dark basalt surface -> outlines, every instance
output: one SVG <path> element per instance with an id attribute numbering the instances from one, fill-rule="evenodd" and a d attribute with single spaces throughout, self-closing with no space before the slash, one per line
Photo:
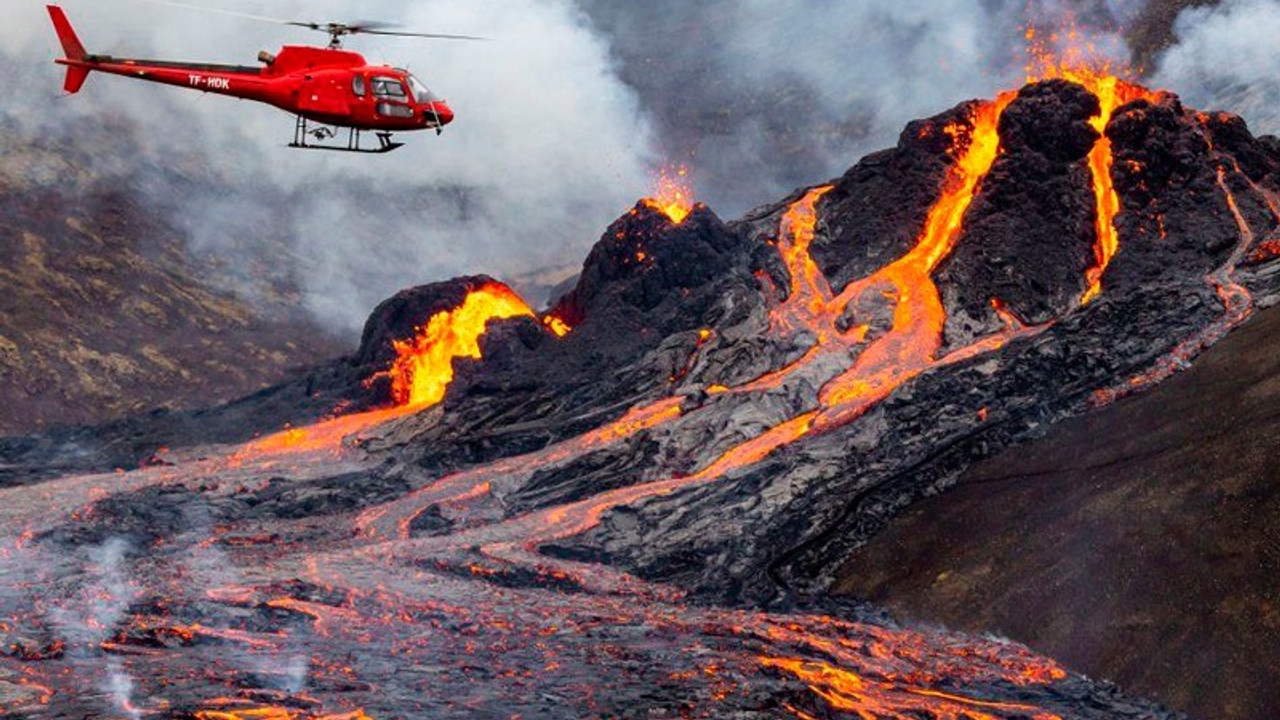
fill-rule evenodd
<path id="1" fill-rule="evenodd" d="M 588 255 L 575 289 L 559 300 L 552 312 L 572 326 L 591 333 L 595 328 L 610 327 L 623 336 L 635 333 L 664 336 L 687 329 L 689 320 L 705 314 L 709 297 L 690 302 L 691 293 L 729 275 L 740 259 L 744 239 L 733 232 L 706 206 L 696 206 L 685 220 L 674 229 L 663 214 L 643 201 L 612 225 Z"/>
<path id="2" fill-rule="evenodd" d="M 1088 121 L 1099 112 L 1098 100 L 1084 88 L 1059 80 L 1031 86 L 1009 105 L 1000 119 L 1000 133 L 1003 151 L 986 178 L 967 215 L 965 237 L 937 274 L 949 312 L 946 336 L 951 344 L 964 345 L 1003 326 L 992 301 L 1002 303 L 1023 323 L 1042 324 L 1077 306 L 1087 287 L 1086 271 L 1095 264 L 1096 204 L 1088 156 L 1099 136 Z"/>
<path id="3" fill-rule="evenodd" d="M 1258 244 L 1275 229 L 1277 219 L 1244 177 L 1234 181 L 1228 144 L 1214 150 L 1200 119 L 1169 96 L 1156 105 L 1142 102 L 1121 110 L 1108 131 L 1115 143 L 1118 168 L 1131 161 L 1160 171 L 1143 185 L 1117 173 L 1122 248 L 1105 277 L 1105 294 L 1086 308 L 1060 298 L 1047 305 L 1042 283 L 1012 284 L 1004 301 L 1012 307 L 1053 307 L 1052 325 L 1036 337 L 1014 342 L 1000 352 L 915 379 L 849 427 L 786 449 L 730 481 L 647 502 L 616 524 L 607 521 L 592 537 L 605 553 L 656 575 L 673 573 L 691 583 L 732 595 L 775 596 L 778 578 L 815 590 L 824 586 L 831 557 L 875 531 L 899 508 L 945 487 L 971 462 L 1009 444 L 1040 435 L 1055 421 L 1088 409 L 1098 391 L 1125 385 L 1226 315 L 1216 289 L 1205 277 L 1242 244 L 1240 231 L 1216 180 L 1221 166 Z M 963 312 L 963 296 L 992 276 L 1017 277 L 1025 260 L 1034 268 L 1040 248 L 1015 235 L 998 233 L 1002 222 L 981 222 L 994 211 L 981 194 L 972 209 L 979 222 L 967 226 L 956 253 L 936 278 L 953 318 Z M 1037 112 L 1060 138 L 1063 108 L 1088 106 L 1069 84 L 1049 83 L 1024 90 L 1011 126 L 1024 138 Z M 1027 198 L 1060 196 L 1062 174 L 1037 172 L 1044 167 L 1011 150 L 998 161 L 999 171 L 1012 176 L 990 178 L 995 188 L 1018 186 Z M 1234 146 L 1263 169 L 1275 161 L 1271 143 L 1243 139 Z M 1144 237 L 1138 228 L 1154 217 L 1151 206 L 1160 207 L 1170 238 Z M 1080 197 L 1074 228 L 1090 227 L 1095 218 L 1081 183 L 1072 195 Z M 979 247 L 1002 244 L 1020 251 L 996 257 L 965 250 L 977 232 Z M 1272 281 L 1262 278 L 1253 289 L 1257 301 L 1271 301 L 1277 289 Z M 667 547 L 679 547 L 681 558 L 698 558 L 696 566 L 667 566 Z M 1079 156 L 1083 142 L 1064 152 L 1057 157 Z M 1074 118 L 1081 137 L 1088 137 L 1076 110 Z M 821 204 L 820 213 L 836 213 L 834 204 Z M 679 507 L 679 526 L 667 521 Z M 760 505 L 758 497 L 773 497 L 774 504 Z M 773 538 L 792 538 L 783 549 Z M 1009 231 L 1025 223 L 1003 222 Z"/>
<path id="4" fill-rule="evenodd" d="M 819 219 L 821 230 L 812 247 L 812 256 L 838 293 L 852 280 L 869 275 L 890 259 L 903 255 L 916 244 L 939 188 L 954 162 L 948 152 L 953 140 L 947 129 L 966 125 L 970 106 L 963 104 L 934 118 L 912 122 L 903 131 L 897 147 L 870 155 L 855 165 L 838 180 L 823 201 L 824 212 Z"/>

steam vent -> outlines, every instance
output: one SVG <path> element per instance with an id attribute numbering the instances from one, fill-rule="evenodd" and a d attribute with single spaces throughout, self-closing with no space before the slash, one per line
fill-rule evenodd
<path id="1" fill-rule="evenodd" d="M 1064 70 L 992 100 L 972 101 L 906 127 L 897 146 L 868 156 L 841 176 L 727 222 L 680 190 L 640 202 L 608 228 L 588 256 L 577 284 L 541 315 L 493 277 L 471 277 L 406 291 L 375 311 L 358 354 L 227 406 L 3 441 L 5 594 L 0 595 L 0 707 L 5 717 L 351 720 L 414 718 L 858 718 L 864 720 L 1068 720 L 1273 717 L 1280 703 L 1280 649 L 1274 606 L 1253 629 L 1205 626 L 1214 616 L 1170 599 L 1227 581 L 1275 595 L 1275 488 L 1248 497 L 1273 523 L 1241 516 L 1236 553 L 1272 551 L 1181 575 L 1176 589 L 1157 584 L 1163 546 L 1116 541 L 1103 558 L 1071 519 L 1128 502 L 1121 496 L 1099 499 L 1106 467 L 1065 496 L 1079 503 L 997 522 L 1011 504 L 969 488 L 967 472 L 1035 445 L 1061 421 L 1068 425 L 1159 397 L 1198 356 L 1280 297 L 1280 140 L 1253 137 L 1240 117 L 1185 108 L 1177 97 L 1099 74 Z M 966 515 L 930 525 L 921 508 L 946 509 L 949 497 L 965 498 Z M 1197 667 L 1199 683 L 1162 684 L 1152 667 Z M 942 551 L 917 548 L 945 528 L 952 565 L 927 563 Z M 1101 584 L 1122 558 L 1131 572 L 1121 591 Z M 1128 513 L 1156 523 L 1157 499 Z M 1257 649 L 1241 671 L 1233 646 Z M 1085 448 L 1108 440 L 1076 429 Z M 947 573 L 963 569 L 964 587 L 947 585 Z M 969 546 L 991 562 L 970 568 Z"/>

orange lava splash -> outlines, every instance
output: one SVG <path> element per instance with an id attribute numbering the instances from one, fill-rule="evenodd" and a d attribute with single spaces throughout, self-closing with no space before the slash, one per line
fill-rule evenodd
<path id="1" fill-rule="evenodd" d="M 534 315 L 532 309 L 513 291 L 504 285 L 490 284 L 469 293 L 461 307 L 436 314 L 421 328 L 413 339 L 394 343 L 398 356 L 388 374 L 392 381 L 392 393 L 398 404 L 418 410 L 440 403 L 454 375 L 453 362 L 456 358 L 480 358 L 479 338 L 485 333 L 491 320 Z"/>
<path id="2" fill-rule="evenodd" d="M 542 320 L 543 324 L 552 332 L 559 337 L 564 337 L 572 331 L 572 327 L 562 319 L 554 315 L 547 315 Z"/>
<path id="3" fill-rule="evenodd" d="M 277 454 L 338 450 L 345 439 L 394 419 L 426 410 L 442 401 L 453 376 L 453 361 L 459 357 L 481 358 L 479 339 L 486 332 L 490 321 L 522 316 L 534 317 L 534 313 L 525 301 L 505 285 L 491 283 L 470 292 L 460 307 L 437 313 L 422 326 L 414 338 L 393 343 L 398 356 L 390 369 L 380 376 L 391 377 L 394 407 L 332 418 L 305 428 L 290 428 L 252 443 L 235 456 L 238 460 Z M 549 328 L 559 336 L 568 332 L 568 326 L 562 323 Z"/>
<path id="4" fill-rule="evenodd" d="M 646 205 L 663 213 L 675 224 L 681 224 L 692 211 L 694 205 L 692 188 L 689 178 L 689 170 L 685 167 L 681 166 L 674 168 L 666 167 L 661 170 L 658 180 L 658 187 L 654 196 L 643 201 Z"/>

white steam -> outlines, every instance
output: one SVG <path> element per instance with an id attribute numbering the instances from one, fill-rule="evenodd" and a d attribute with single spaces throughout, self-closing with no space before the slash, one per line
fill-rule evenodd
<path id="1" fill-rule="evenodd" d="M 72 647 L 81 649 L 98 645 L 114 633 L 139 588 L 132 582 L 124 566 L 130 547 L 128 542 L 120 538 L 113 538 L 100 545 L 86 549 L 84 567 L 86 582 L 76 597 L 50 611 L 51 619 Z"/>
<path id="2" fill-rule="evenodd" d="M 1178 41 L 1161 57 L 1154 84 L 1175 91 L 1191 106 L 1213 110 L 1222 109 L 1241 114 L 1255 132 L 1280 133 L 1280 23 L 1280 3 L 1273 0 L 1226 0 L 1217 6 L 1187 9 L 1179 17 L 1174 30 Z"/>
<path id="3" fill-rule="evenodd" d="M 107 662 L 107 678 L 103 689 L 111 694 L 119 710 L 132 720 L 139 720 L 142 715 L 141 710 L 133 704 L 134 681 L 117 658 L 109 658 Z"/>
<path id="4" fill-rule="evenodd" d="M 201 504 L 184 508 L 185 525 L 189 528 L 177 539 L 176 544 L 187 548 L 181 562 L 185 579 L 184 590 L 194 597 L 206 595 L 209 591 L 245 584 L 245 578 L 241 568 L 232 561 L 215 541 L 210 531 L 213 521 L 206 507 Z M 272 683 L 275 689 L 294 695 L 305 691 L 310 672 L 310 657 L 306 652 L 305 644 L 291 633 L 279 650 L 228 647 L 221 657 L 222 661 L 236 666 L 262 680 Z"/>
<path id="5" fill-rule="evenodd" d="M 68 642 L 68 652 L 79 662 L 97 662 L 97 646 L 112 636 L 125 617 L 127 609 L 141 588 L 131 579 L 126 566 L 130 545 L 125 539 L 111 538 L 102 545 L 88 548 L 84 555 L 84 582 L 76 595 L 49 610 L 50 620 Z M 135 720 L 141 715 L 133 700 L 134 682 L 118 658 L 107 657 L 103 662 L 103 678 L 99 688 L 110 695 L 117 709 Z"/>

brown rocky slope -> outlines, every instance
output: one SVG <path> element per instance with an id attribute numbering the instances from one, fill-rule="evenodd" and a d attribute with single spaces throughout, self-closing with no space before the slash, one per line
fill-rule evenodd
<path id="1" fill-rule="evenodd" d="M 228 272 L 191 253 L 186 232 L 175 224 L 165 202 L 178 202 L 193 185 L 208 181 L 197 167 L 158 172 L 148 165 L 145 149 L 127 125 L 95 120 L 78 123 L 68 131 L 86 135 L 75 145 L 25 133 L 21 125 L 5 119 L 0 141 L 0 435 L 34 431 L 53 424 L 98 422 L 147 409 L 205 406 L 235 398 L 279 382 L 290 367 L 323 361 L 350 349 L 301 315 L 295 291 L 275 277 L 258 286 L 266 290 L 251 302 L 231 291 Z M 113 162 L 88 148 L 107 147 L 120 158 Z"/>

